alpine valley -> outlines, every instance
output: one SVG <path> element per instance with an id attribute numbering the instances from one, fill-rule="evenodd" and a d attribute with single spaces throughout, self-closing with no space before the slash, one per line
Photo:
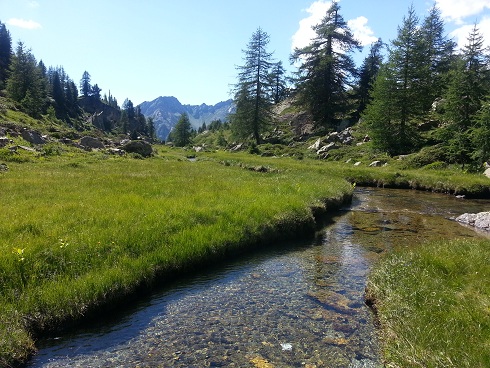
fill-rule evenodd
<path id="1" fill-rule="evenodd" d="M 160 97 L 150 102 L 144 102 L 139 105 L 143 114 L 147 117 L 153 118 L 156 134 L 159 139 L 166 140 L 170 132 L 177 122 L 182 113 L 187 113 L 192 126 L 197 130 L 204 123 L 208 124 L 215 120 L 219 120 L 226 121 L 230 113 L 234 112 L 235 107 L 232 100 L 223 101 L 211 106 L 205 104 L 197 105 L 184 105 L 175 97 L 169 95 L 164 97 Z"/>

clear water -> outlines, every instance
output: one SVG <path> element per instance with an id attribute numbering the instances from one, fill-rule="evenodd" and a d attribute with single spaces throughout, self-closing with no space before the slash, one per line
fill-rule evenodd
<path id="1" fill-rule="evenodd" d="M 312 240 L 276 246 L 214 270 L 201 273 L 158 292 L 136 305 L 131 305 L 122 313 L 95 323 L 73 334 L 49 338 L 39 342 L 39 353 L 30 361 L 29 367 L 313 367 L 379 367 L 378 340 L 371 313 L 364 303 L 364 292 L 369 268 L 380 254 L 393 247 L 418 246 L 428 239 L 480 236 L 474 230 L 458 224 L 450 219 L 464 212 L 478 212 L 490 209 L 490 201 L 462 200 L 449 196 L 409 191 L 370 189 L 357 189 L 351 206 L 346 208 Z"/>

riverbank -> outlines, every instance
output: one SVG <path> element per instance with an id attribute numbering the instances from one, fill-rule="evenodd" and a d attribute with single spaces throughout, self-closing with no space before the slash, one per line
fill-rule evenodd
<path id="1" fill-rule="evenodd" d="M 0 174 L 3 194 L 0 215 L 0 221 L 5 225 L 1 230 L 0 280 L 4 286 L 0 295 L 0 366 L 6 366 L 23 361 L 35 351 L 34 343 L 35 335 L 51 329 L 61 329 L 102 310 L 108 311 L 140 291 L 165 282 L 195 268 L 204 267 L 266 243 L 313 233 L 318 219 L 336 208 L 351 196 L 354 183 L 363 183 L 365 175 L 385 184 L 390 177 L 416 181 L 431 189 L 445 188 L 448 192 L 484 187 L 479 177 L 431 172 L 421 176 L 416 172 L 395 172 L 387 168 L 356 168 L 313 160 L 298 160 L 286 158 L 267 158 L 241 153 L 210 153 L 200 155 L 192 162 L 187 159 L 184 151 L 161 148 L 155 158 L 144 160 L 109 156 L 99 153 L 56 156 L 9 164 L 8 171 Z"/>
<path id="2" fill-rule="evenodd" d="M 326 177 L 322 172 L 285 163 L 281 169 L 255 170 L 233 165 L 228 166 L 205 160 L 191 162 L 181 156 L 164 154 L 149 160 L 138 160 L 90 154 L 85 157 L 55 157 L 45 160 L 9 165 L 9 170 L 0 177 L 3 192 L 0 215 L 1 231 L 0 281 L 2 285 L 0 300 L 0 367 L 24 361 L 35 351 L 34 340 L 36 334 L 52 329 L 60 329 L 102 310 L 109 310 L 141 290 L 175 277 L 193 268 L 204 267 L 253 247 L 264 246 L 269 242 L 311 234 L 315 228 L 316 217 L 334 209 L 351 196 L 353 187 L 336 175 Z"/>
<path id="3" fill-rule="evenodd" d="M 379 320 L 383 347 L 383 353 L 387 366 L 400 367 L 484 367 L 490 366 L 490 284 L 490 241 L 486 239 L 432 242 L 419 246 L 402 249 L 391 253 L 379 262 L 371 273 L 367 288 L 367 300 L 374 306 Z"/>

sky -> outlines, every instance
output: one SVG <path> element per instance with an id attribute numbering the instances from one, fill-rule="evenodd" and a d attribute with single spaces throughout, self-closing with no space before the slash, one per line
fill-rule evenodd
<path id="1" fill-rule="evenodd" d="M 243 65 L 243 53 L 252 35 L 259 27 L 270 36 L 268 51 L 273 52 L 274 61 L 281 61 L 290 73 L 297 67 L 290 65 L 289 57 L 295 47 L 307 46 L 312 36 L 311 27 L 322 19 L 331 4 L 330 0 L 158 0 L 86 0 L 80 1 L 58 0 L 0 0 L 0 20 L 10 32 L 14 50 L 20 40 L 32 52 L 37 61 L 42 60 L 46 66 L 62 66 L 71 79 L 78 85 L 84 71 L 90 72 L 92 84 L 97 84 L 102 90 L 102 95 L 110 93 L 117 99 L 120 106 L 127 97 L 136 105 L 163 96 L 176 96 L 182 104 L 199 105 L 203 103 L 210 105 L 232 98 L 231 89 L 237 78 L 237 66 Z M 371 43 L 379 37 L 387 43 L 396 38 L 397 30 L 412 3 L 418 16 L 423 19 L 434 4 L 438 6 L 446 22 L 446 32 L 462 47 L 472 27 L 477 24 L 482 34 L 487 35 L 486 44 L 490 46 L 490 0 L 339 0 L 340 12 L 364 47 L 364 51 L 353 55 L 356 63 L 360 65 Z"/>

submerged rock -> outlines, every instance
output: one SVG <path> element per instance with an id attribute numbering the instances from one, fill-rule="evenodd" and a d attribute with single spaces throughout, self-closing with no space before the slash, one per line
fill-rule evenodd
<path id="1" fill-rule="evenodd" d="M 466 213 L 461 215 L 456 218 L 456 221 L 465 224 L 469 225 L 482 230 L 490 231 L 490 211 L 488 212 L 482 212 L 474 214 L 470 213 Z"/>

